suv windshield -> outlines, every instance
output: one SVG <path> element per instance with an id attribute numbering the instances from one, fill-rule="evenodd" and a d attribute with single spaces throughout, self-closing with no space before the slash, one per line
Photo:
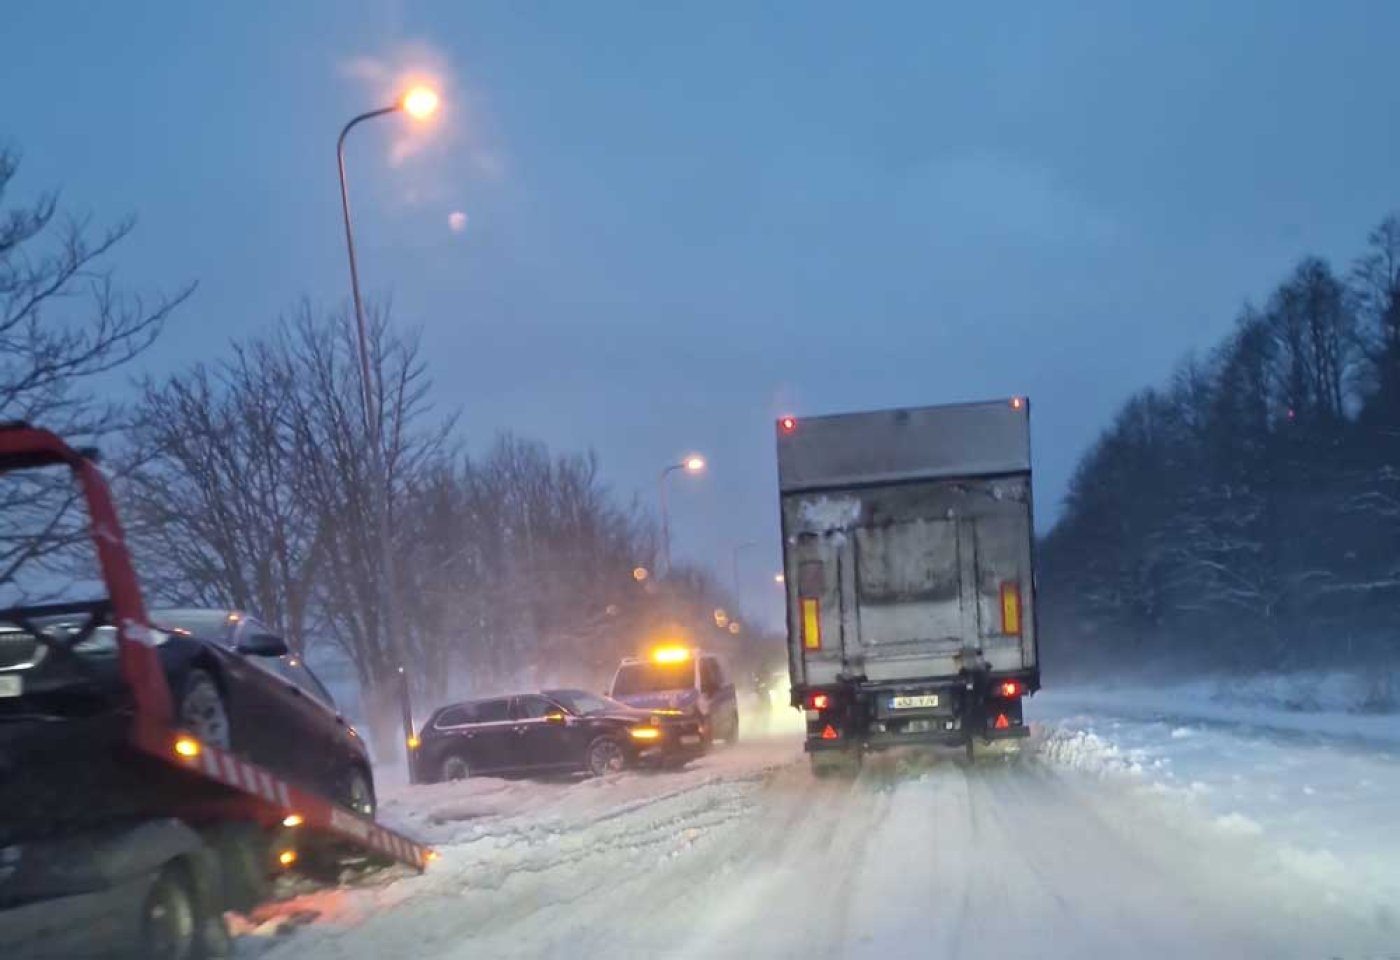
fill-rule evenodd
<path id="1" fill-rule="evenodd" d="M 688 660 L 680 663 L 640 663 L 624 665 L 619 671 L 614 683 L 613 696 L 624 696 L 694 688 L 694 663 Z"/>

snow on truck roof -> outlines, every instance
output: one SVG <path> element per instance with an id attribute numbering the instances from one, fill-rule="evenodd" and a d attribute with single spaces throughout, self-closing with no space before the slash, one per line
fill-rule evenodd
<path id="1" fill-rule="evenodd" d="M 777 454 L 780 492 L 786 493 L 847 487 L 886 482 L 1030 473 L 1029 402 L 1024 396 L 986 402 L 896 409 L 803 418 L 784 417 L 777 424 Z"/>

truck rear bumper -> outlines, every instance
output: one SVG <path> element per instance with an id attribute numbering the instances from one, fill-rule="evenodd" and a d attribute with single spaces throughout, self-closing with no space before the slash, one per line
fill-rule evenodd
<path id="1" fill-rule="evenodd" d="M 873 734 L 863 737 L 844 738 L 833 740 L 809 739 L 804 742 L 804 750 L 808 753 L 849 751 L 857 743 L 864 751 L 873 752 L 908 746 L 962 746 L 969 740 L 995 741 L 1027 738 L 1030 730 L 1022 725 L 1004 730 L 990 730 L 980 735 L 968 733 L 962 730 L 891 734 Z"/>

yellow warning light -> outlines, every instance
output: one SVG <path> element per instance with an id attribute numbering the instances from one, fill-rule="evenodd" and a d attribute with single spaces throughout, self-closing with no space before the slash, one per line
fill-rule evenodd
<path id="1" fill-rule="evenodd" d="M 284 827 L 293 828 L 303 825 L 305 821 L 303 816 L 296 813 L 292 813 L 285 817 L 282 822 Z"/>
<path id="2" fill-rule="evenodd" d="M 421 745 L 421 741 L 419 737 L 415 735 L 410 735 L 407 739 L 407 745 L 409 750 L 417 750 Z"/>
<path id="3" fill-rule="evenodd" d="M 430 862 L 440 859 L 440 854 L 435 850 L 428 850 L 425 855 L 427 861 Z"/>
<path id="4" fill-rule="evenodd" d="M 288 867 L 295 863 L 297 859 L 297 855 L 295 850 L 287 849 L 280 852 L 278 856 L 278 862 L 284 867 Z"/>
<path id="5" fill-rule="evenodd" d="M 639 582 L 645 581 L 649 576 L 649 572 L 644 566 L 638 566 L 633 569 L 632 574 L 633 579 Z"/>
<path id="6" fill-rule="evenodd" d="M 688 660 L 690 656 L 690 651 L 681 647 L 658 647 L 653 653 L 653 660 L 658 663 L 679 663 Z"/>
<path id="7" fill-rule="evenodd" d="M 196 739 L 189 737 L 183 736 L 177 738 L 174 744 L 174 750 L 177 755 L 189 759 L 197 758 L 202 752 L 202 746 Z"/>
<path id="8" fill-rule="evenodd" d="M 660 730 L 655 727 L 637 727 L 630 730 L 631 737 L 638 740 L 654 740 L 660 738 Z"/>

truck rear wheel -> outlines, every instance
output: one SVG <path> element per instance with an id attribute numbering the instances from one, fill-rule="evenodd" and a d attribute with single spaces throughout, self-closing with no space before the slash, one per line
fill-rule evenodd
<path id="1" fill-rule="evenodd" d="M 819 779 L 855 779 L 861 771 L 863 756 L 859 750 L 842 750 L 840 751 L 825 751 L 809 753 L 812 774 Z"/>

